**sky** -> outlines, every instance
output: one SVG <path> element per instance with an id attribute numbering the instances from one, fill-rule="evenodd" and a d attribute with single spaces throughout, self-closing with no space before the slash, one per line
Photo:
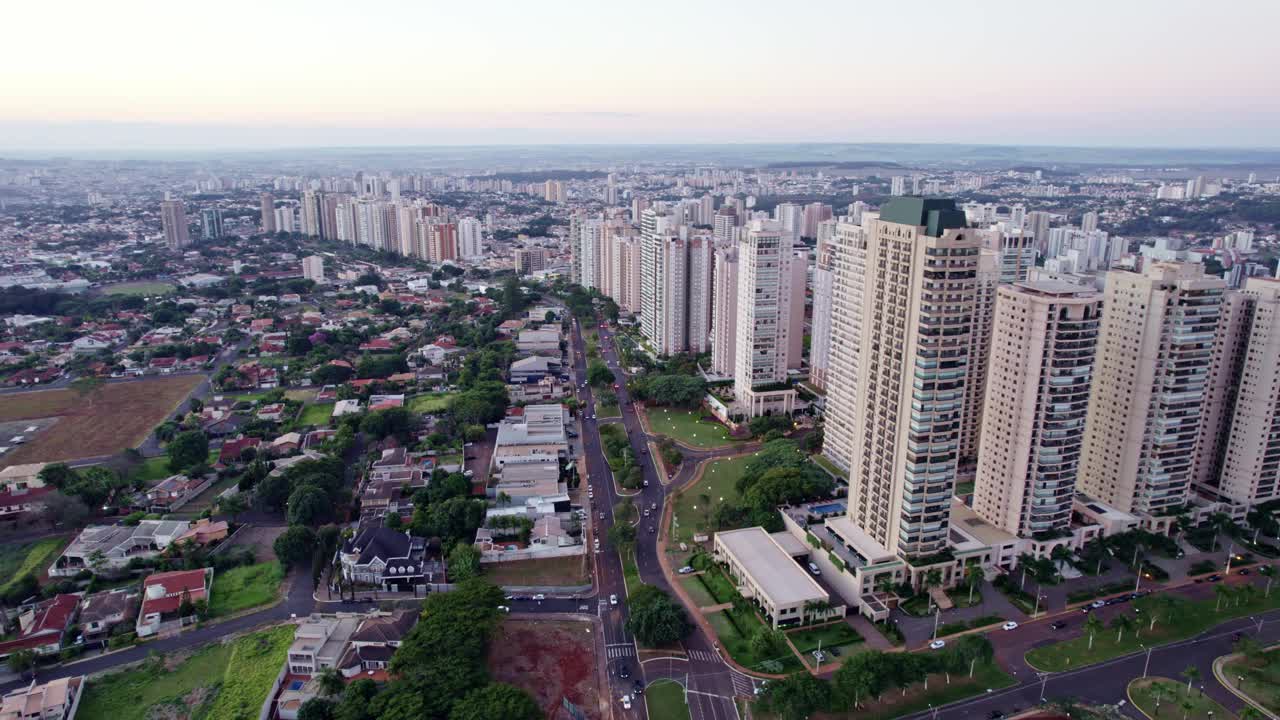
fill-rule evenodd
<path id="1" fill-rule="evenodd" d="M 1280 147 L 1280 3 L 1273 0 L 1074 0 L 1067 2 L 990 0 L 672 1 L 383 0 L 374 4 L 321 0 L 125 1 L 16 2 L 5 10 L 0 56 L 0 148 L 257 148 L 420 144 L 563 143 L 938 142 L 1096 146 L 1215 147 Z"/>

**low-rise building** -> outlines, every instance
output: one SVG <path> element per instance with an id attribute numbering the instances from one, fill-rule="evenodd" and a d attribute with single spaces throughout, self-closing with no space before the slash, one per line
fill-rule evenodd
<path id="1" fill-rule="evenodd" d="M 86 527 L 80 534 L 63 552 L 48 571 L 51 576 L 60 577 L 73 576 L 84 570 L 99 572 L 123 569 L 134 557 L 149 558 L 157 556 L 190 528 L 190 523 L 183 521 L 142 520 L 137 526 L 99 525 Z"/>
<path id="2" fill-rule="evenodd" d="M 424 540 L 402 532 L 383 527 L 365 527 L 344 543 L 340 552 L 340 561 L 344 580 L 350 583 L 374 587 L 390 591 L 412 591 L 427 582 Z"/>
<path id="3" fill-rule="evenodd" d="M 81 605 L 79 622 L 86 639 L 91 640 L 101 639 L 108 635 L 114 627 L 135 617 L 140 598 L 137 592 L 127 587 L 92 594 L 85 597 Z"/>
<path id="4" fill-rule="evenodd" d="M 408 609 L 400 609 L 389 614 L 379 613 L 363 620 L 355 633 L 351 635 L 350 641 L 337 666 L 344 677 L 353 678 L 362 673 L 385 673 L 393 654 L 419 618 L 419 613 Z"/>
<path id="5" fill-rule="evenodd" d="M 517 408 L 500 423 L 491 463 L 493 469 L 499 469 L 510 463 L 555 461 L 567 457 L 569 452 L 567 428 L 569 412 L 561 405 L 530 405 L 521 409 Z"/>
<path id="6" fill-rule="evenodd" d="M 67 630 L 71 627 L 79 609 L 80 596 L 75 594 L 59 594 L 51 598 L 22 608 L 18 618 L 18 629 L 15 637 L 0 643 L 0 660 L 22 650 L 30 650 L 39 655 L 51 655 L 60 652 L 63 646 L 62 641 Z"/>
<path id="7" fill-rule="evenodd" d="M 208 602 L 214 573 L 212 568 L 158 573 L 148 576 L 143 583 L 143 596 L 136 627 L 138 637 L 146 637 L 167 630 L 177 629 L 195 621 L 194 613 L 187 614 L 184 610 L 184 604 L 194 604 L 201 601 Z"/>
<path id="8" fill-rule="evenodd" d="M 192 478 L 182 474 L 169 476 L 143 494 L 140 503 L 142 509 L 152 513 L 162 513 L 175 511 L 196 497 L 210 486 L 217 477 L 211 473 L 204 477 Z"/>
<path id="9" fill-rule="evenodd" d="M 734 580 L 741 594 L 755 603 L 771 626 L 777 628 L 832 617 L 842 617 L 846 611 L 843 603 L 833 603 L 831 595 L 796 561 L 796 557 L 809 554 L 804 546 L 786 550 L 776 537 L 759 526 L 716 533 L 714 542 L 715 558 L 727 566 L 729 576 Z M 793 539 L 788 533 L 777 533 L 788 541 Z"/>
<path id="10" fill-rule="evenodd" d="M 0 720 L 74 720 L 85 683 L 85 676 L 75 676 L 52 680 L 46 683 L 38 685 L 33 682 L 30 686 L 19 688 L 6 693 L 0 703 Z"/>

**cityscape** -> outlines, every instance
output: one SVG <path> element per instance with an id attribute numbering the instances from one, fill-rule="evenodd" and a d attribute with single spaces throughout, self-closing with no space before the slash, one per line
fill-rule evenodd
<path id="1" fill-rule="evenodd" d="M 867 7 L 814 1 L 785 16 L 773 5 L 533 6 L 342 8 L 230 2 L 224 8 L 75 6 L 15 8 L 6 56 L 15 76 L 0 117 L 0 720 L 1063 720 L 1280 718 L 1280 480 L 1280 108 L 1274 104 L 1278 5 L 1138 1 L 1122 4 Z"/>

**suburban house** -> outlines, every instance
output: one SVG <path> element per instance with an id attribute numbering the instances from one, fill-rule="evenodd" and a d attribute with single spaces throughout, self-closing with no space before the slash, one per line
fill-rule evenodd
<path id="1" fill-rule="evenodd" d="M 546 377 L 558 375 L 562 372 L 563 364 L 559 358 L 539 355 L 534 355 L 513 361 L 510 365 L 508 376 L 511 383 L 521 384 L 539 381 Z"/>
<path id="2" fill-rule="evenodd" d="M 175 511 L 207 489 L 216 480 L 216 475 L 209 473 L 205 477 L 191 478 L 181 474 L 170 476 L 146 491 L 139 505 L 148 512 L 162 513 Z"/>
<path id="3" fill-rule="evenodd" d="M 13 520 L 24 514 L 38 512 L 45 507 L 44 498 L 56 489 L 51 487 L 36 487 L 38 488 L 8 489 L 0 491 L 0 521 Z"/>
<path id="4" fill-rule="evenodd" d="M 389 664 L 391 657 L 409 631 L 417 622 L 419 613 L 409 609 L 401 609 L 389 614 L 381 613 L 364 619 L 355 633 L 351 635 L 347 648 L 336 666 L 345 678 L 353 678 L 362 673 L 370 673 L 378 676 L 380 671 L 384 673 Z"/>
<path id="5" fill-rule="evenodd" d="M 519 332 L 516 341 L 516 351 L 523 353 L 560 355 L 561 350 L 560 346 L 561 336 L 558 326 L 553 329 L 523 330 Z"/>
<path id="6" fill-rule="evenodd" d="M 553 376 L 547 376 L 540 379 L 519 383 L 509 383 L 507 387 L 510 403 L 529 403 L 553 401 L 565 397 L 566 387 Z"/>
<path id="7" fill-rule="evenodd" d="M 0 720 L 74 720 L 85 684 L 85 676 L 76 676 L 56 679 L 40 685 L 33 684 L 7 692 L 0 702 Z"/>
<path id="8" fill-rule="evenodd" d="M 499 470 L 509 463 L 557 461 L 568 456 L 569 448 L 567 430 L 568 412 L 561 404 L 547 404 L 513 408 L 510 415 L 500 422 L 495 447 L 492 455 L 491 470 Z"/>
<path id="9" fill-rule="evenodd" d="M 31 650 L 40 655 L 50 655 L 58 653 L 62 649 L 64 636 L 73 623 L 81 600 L 80 595 L 70 594 L 59 594 L 54 597 L 24 608 L 18 617 L 18 630 L 14 638 L 0 643 L 0 660 L 22 650 Z"/>
<path id="10" fill-rule="evenodd" d="M 0 490 L 6 491 L 36 489 L 45 487 L 45 482 L 38 476 L 47 464 L 42 462 L 10 466 L 0 470 Z"/>
<path id="11" fill-rule="evenodd" d="M 162 631 L 176 629 L 195 621 L 194 615 L 183 617 L 181 613 L 184 602 L 195 603 L 201 601 L 208 602 L 213 576 L 213 568 L 158 573 L 148 576 L 143 583 L 143 598 L 136 626 L 138 637 L 147 637 Z"/>
<path id="12" fill-rule="evenodd" d="M 219 452 L 218 464 L 225 466 L 240 462 L 244 456 L 245 451 L 251 449 L 256 450 L 262 442 L 259 438 L 241 436 L 231 440 L 224 441 Z"/>
<path id="13" fill-rule="evenodd" d="M 407 533 L 383 527 L 365 527 L 344 543 L 340 552 L 343 579 L 350 583 L 377 587 L 384 590 L 410 591 L 426 582 L 425 555 L 425 542 L 422 538 L 412 537 Z"/>
<path id="14" fill-rule="evenodd" d="M 134 557 L 152 558 L 160 554 L 177 538 L 186 533 L 191 524 L 185 521 L 142 520 L 137 526 L 101 525 L 86 527 L 80 534 L 63 552 L 49 570 L 49 575 L 57 577 L 71 577 L 83 570 L 108 571 L 123 569 Z"/>
<path id="15" fill-rule="evenodd" d="M 81 605 L 79 622 L 86 639 L 103 639 L 116 626 L 135 616 L 137 606 L 140 600 L 139 594 L 128 588 L 121 588 L 92 594 L 85 597 Z"/>
<path id="16" fill-rule="evenodd" d="M 323 669 L 336 666 L 350 637 L 355 633 L 361 622 L 360 616 L 347 613 L 342 613 L 335 615 L 314 615 L 297 626 L 294 640 L 289 649 L 287 659 L 288 673 L 298 675 L 313 675 Z"/>
<path id="17" fill-rule="evenodd" d="M 209 518 L 201 518 L 186 532 L 174 541 L 178 543 L 187 542 L 192 542 L 198 545 L 206 546 L 227 538 L 229 533 L 229 523 L 225 520 L 213 521 Z"/>

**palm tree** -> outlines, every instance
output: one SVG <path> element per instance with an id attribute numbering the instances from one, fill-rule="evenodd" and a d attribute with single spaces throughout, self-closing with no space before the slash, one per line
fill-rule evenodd
<path id="1" fill-rule="evenodd" d="M 1132 629 L 1133 625 L 1133 620 L 1128 614 L 1119 614 L 1111 621 L 1111 627 L 1117 630 L 1117 644 L 1121 642 L 1123 634 L 1125 630 Z"/>
<path id="2" fill-rule="evenodd" d="M 1103 628 L 1103 623 L 1099 616 L 1094 613 L 1090 613 L 1084 625 L 1086 631 L 1089 635 L 1089 642 L 1088 649 L 1091 651 L 1096 633 Z"/>
<path id="3" fill-rule="evenodd" d="M 893 593 L 896 584 L 891 573 L 883 573 L 876 578 L 875 583 L 875 587 L 878 591 L 886 594 Z"/>
<path id="4" fill-rule="evenodd" d="M 1264 593 L 1264 598 L 1269 597 L 1269 593 L 1274 579 L 1277 573 L 1276 572 L 1275 566 L 1269 565 L 1258 567 L 1258 573 L 1267 578 L 1267 582 Z"/>
<path id="5" fill-rule="evenodd" d="M 329 697 L 341 694 L 345 686 L 341 677 L 335 668 L 329 667 L 323 669 L 318 673 L 317 678 L 318 686 L 322 695 Z"/>
<path id="6" fill-rule="evenodd" d="M 1260 711 L 1251 705 L 1244 707 L 1238 715 L 1238 720 L 1265 720 L 1266 716 Z"/>
<path id="7" fill-rule="evenodd" d="M 1190 665 L 1182 671 L 1181 676 L 1188 679 L 1187 689 L 1186 691 L 1189 696 L 1193 682 L 1199 678 L 1201 674 L 1198 668 L 1194 665 Z"/>
<path id="8" fill-rule="evenodd" d="M 1214 590 L 1217 597 L 1217 601 L 1215 609 L 1215 612 L 1220 612 L 1223 599 L 1229 599 L 1231 591 L 1227 586 L 1220 584 L 1215 586 Z"/>
<path id="9" fill-rule="evenodd" d="M 969 587 L 968 605 L 972 605 L 973 594 L 975 589 L 981 582 L 984 579 L 985 575 L 979 563 L 973 563 L 965 567 L 965 579 Z"/>

